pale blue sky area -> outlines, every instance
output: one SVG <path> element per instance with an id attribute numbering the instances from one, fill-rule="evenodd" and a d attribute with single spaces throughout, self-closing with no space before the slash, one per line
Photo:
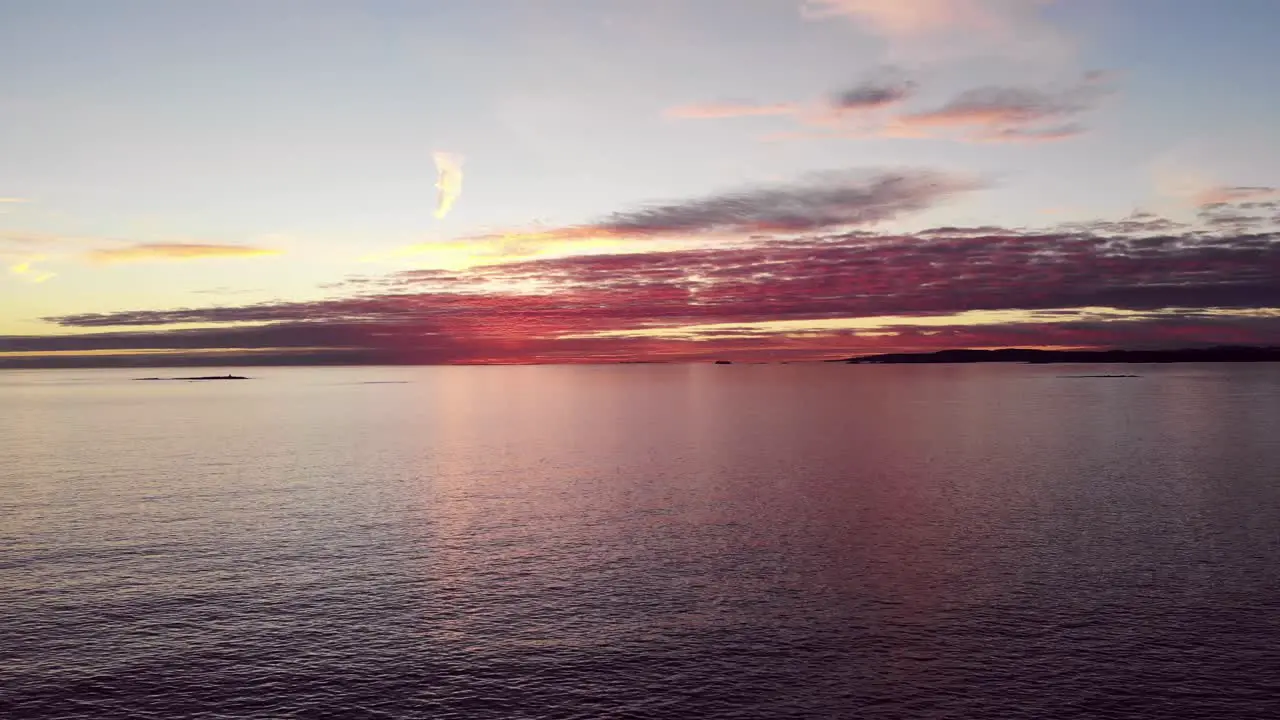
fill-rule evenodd
<path id="1" fill-rule="evenodd" d="M 1273 87 L 1280 62 L 1280 4 L 1271 0 L 1063 0 L 1045 7 L 1038 20 L 1064 40 L 1067 50 L 1034 57 L 991 57 L 981 53 L 919 58 L 896 51 L 892 40 L 844 18 L 805 19 L 798 0 L 400 0 L 377 2 L 314 0 L 0 0 L 0 196 L 31 199 L 0 216 L 0 232 L 109 238 L 123 242 L 204 242 L 266 244 L 288 250 L 283 259 L 255 259 L 251 271 L 231 261 L 102 268 L 69 262 L 38 289 L 0 278 L 5 294 L 35 312 L 64 305 L 57 282 L 130 283 L 130 299 L 153 277 L 159 305 L 194 302 L 178 290 L 214 285 L 273 286 L 272 295 L 313 292 L 317 283 L 342 277 L 359 257 L 416 242 L 462 236 L 488 229 L 580 222 L 643 203 L 792 179 L 812 170 L 907 166 L 976 173 L 999 184 L 912 222 L 1033 224 L 1108 216 L 1162 202 L 1161 177 L 1195 175 L 1207 183 L 1274 184 L 1280 181 L 1280 96 Z M 1082 117 L 1085 135 L 1053 143 L 969 143 L 950 140 L 886 138 L 762 141 L 762 136 L 797 128 L 788 116 L 679 121 L 662 115 L 670 106 L 718 101 L 807 102 L 855 84 L 886 62 L 896 64 L 920 84 L 919 107 L 937 106 L 966 88 L 995 84 L 1066 85 L 1093 69 L 1113 71 L 1115 93 Z M 433 149 L 465 155 L 464 193 L 447 219 L 435 220 Z"/>

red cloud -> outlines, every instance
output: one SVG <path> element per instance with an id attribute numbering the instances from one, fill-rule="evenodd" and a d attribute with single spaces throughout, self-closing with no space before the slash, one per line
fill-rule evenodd
<path id="1" fill-rule="evenodd" d="M 746 246 L 540 260 L 483 267 L 464 272 L 414 271 L 364 280 L 355 286 L 372 294 L 325 301 L 64 316 L 51 320 L 73 328 L 138 328 L 67 336 L 0 338 L 0 352 L 253 349 L 244 362 L 462 362 L 601 361 L 630 359 L 765 358 L 818 358 L 866 352 L 957 347 L 1050 346 L 1135 346 L 1219 343 L 1275 343 L 1280 339 L 1280 273 L 1280 233 L 1211 233 L 1183 229 L 1155 216 L 1137 215 L 1123 221 L 1032 232 L 984 228 L 941 228 L 908 236 L 861 233 L 799 237 Z M 868 332 L 822 329 L 821 321 L 888 316 L 932 319 L 928 328 L 907 321 Z M 1026 311 L 1024 321 L 981 325 L 937 319 L 965 311 Z M 729 326 L 688 336 L 645 336 L 652 331 L 712 324 Z M 495 292 L 523 280 L 538 280 L 538 292 Z M 228 324 L 225 328 L 169 331 L 165 327 L 183 323 Z M 1095 318 L 1071 308 L 1115 308 L 1110 315 Z M 751 324 L 782 320 L 801 321 L 789 330 Z"/>

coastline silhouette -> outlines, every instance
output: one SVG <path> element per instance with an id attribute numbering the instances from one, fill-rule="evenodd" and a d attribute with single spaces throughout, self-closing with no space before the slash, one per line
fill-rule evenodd
<path id="1" fill-rule="evenodd" d="M 992 350 L 978 350 L 970 349 L 946 350 L 929 353 L 895 353 L 852 357 L 830 361 L 852 364 L 967 363 L 1017 363 L 1040 364 L 1069 363 L 1170 363 L 1193 362 L 1280 362 L 1280 347 L 1232 346 L 1162 350 L 1045 350 L 1016 348 Z"/>

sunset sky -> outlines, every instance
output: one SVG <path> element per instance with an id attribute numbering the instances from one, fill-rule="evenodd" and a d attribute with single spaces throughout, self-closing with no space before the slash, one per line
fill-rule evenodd
<path id="1" fill-rule="evenodd" d="M 1207 344 L 1280 344 L 1280 3 L 1268 0 L 262 0 L 0 0 L 0 367 L 76 363 L 398 363 L 831 358 L 873 352 L 972 347 L 1180 347 Z"/>

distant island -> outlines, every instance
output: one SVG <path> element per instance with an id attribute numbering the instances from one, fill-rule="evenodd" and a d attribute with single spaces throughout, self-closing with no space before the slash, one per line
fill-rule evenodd
<path id="1" fill-rule="evenodd" d="M 1131 374 L 1086 374 L 1082 375 L 1060 375 L 1059 378 L 1137 378 L 1142 376 Z"/>
<path id="2" fill-rule="evenodd" d="M 902 364 L 983 363 L 1018 363 L 1041 364 L 1064 363 L 1144 363 L 1221 362 L 1280 362 L 1280 347 L 1220 346 L 1216 347 L 1164 350 L 1045 350 L 1016 348 L 992 350 L 975 350 L 971 349 L 947 350 L 929 353 L 897 353 L 862 356 L 826 361 L 854 364 Z"/>
<path id="3" fill-rule="evenodd" d="M 135 378 L 135 380 L 144 381 L 160 381 L 164 380 L 185 381 L 202 381 L 225 380 L 245 380 L 249 379 L 248 377 L 229 374 L 225 375 L 217 376 L 176 377 L 172 378 L 153 377 Z"/>

